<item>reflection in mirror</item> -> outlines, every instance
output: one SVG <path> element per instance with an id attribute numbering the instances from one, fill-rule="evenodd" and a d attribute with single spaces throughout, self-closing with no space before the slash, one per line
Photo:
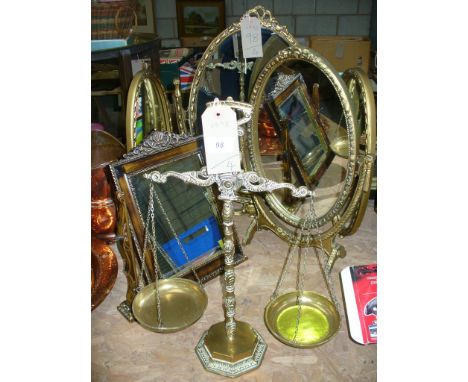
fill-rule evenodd
<path id="1" fill-rule="evenodd" d="M 263 107 L 267 111 L 276 133 L 280 145 L 288 154 L 275 162 L 270 155 L 262 155 L 262 162 L 266 161 L 270 170 L 276 167 L 276 174 L 270 173 L 279 181 L 288 179 L 297 186 L 305 185 L 316 190 L 316 213 L 318 217 L 324 216 L 334 204 L 343 189 L 346 172 L 347 160 L 342 158 L 336 150 L 336 141 L 342 138 L 347 142 L 347 137 L 343 112 L 336 92 L 331 84 L 317 68 L 302 62 L 292 62 L 276 71 L 269 81 L 264 95 L 265 99 Z M 278 196 L 287 206 L 290 212 L 302 215 L 301 205 L 305 202 L 289 198 L 284 192 L 278 191 Z M 314 106 L 312 89 L 318 89 L 319 99 Z M 284 169 L 288 169 L 289 173 L 285 178 Z M 337 131 L 342 133 L 337 137 Z"/>
<path id="2" fill-rule="evenodd" d="M 153 202 L 155 215 L 156 237 L 158 248 L 157 254 L 161 275 L 164 279 L 171 276 L 188 266 L 187 261 L 177 242 L 173 229 L 184 247 L 190 261 L 195 263 L 202 257 L 212 257 L 219 248 L 221 237 L 220 230 L 209 201 L 210 199 L 204 189 L 193 185 L 186 184 L 178 179 L 170 178 L 165 184 L 154 184 L 155 192 L 161 201 L 164 212 L 155 199 Z M 149 168 L 142 172 L 134 173 L 128 177 L 129 185 L 134 191 L 137 208 L 143 222 L 147 222 L 148 200 L 150 181 L 144 178 L 145 174 L 152 172 L 155 168 Z M 201 169 L 200 153 L 196 153 L 157 167 L 157 170 L 163 173 L 170 170 L 178 172 L 197 171 Z M 165 215 L 169 218 L 171 226 L 166 222 Z"/>
<path id="3" fill-rule="evenodd" d="M 287 147 L 288 156 L 287 160 L 288 169 L 293 168 L 303 184 L 311 188 L 317 183 L 332 159 L 332 152 L 329 147 L 328 140 L 324 129 L 320 122 L 308 96 L 307 87 L 300 73 L 289 75 L 279 71 L 268 83 L 266 91 L 265 102 L 280 142 Z"/>
<path id="4" fill-rule="evenodd" d="M 254 109 L 251 136 L 249 143 L 251 168 L 261 175 L 279 182 L 290 182 L 297 186 L 305 185 L 315 191 L 314 206 L 319 226 L 326 228 L 332 225 L 334 219 L 338 217 L 347 201 L 355 169 L 355 138 L 354 119 L 350 106 L 350 100 L 343 81 L 334 70 L 313 51 L 297 47 L 292 47 L 282 51 L 265 66 L 260 74 L 252 92 L 252 102 Z M 309 213 L 307 205 L 303 200 L 297 200 L 289 197 L 287 192 L 279 190 L 269 195 L 265 195 L 266 208 L 260 207 L 267 215 L 273 213 L 282 221 L 287 223 L 292 231 L 299 226 L 303 218 Z M 343 153 L 343 145 L 347 151 Z"/>
<path id="5" fill-rule="evenodd" d="M 239 22 L 234 23 L 215 38 L 205 51 L 195 74 L 189 102 L 189 124 L 191 132 L 196 135 L 202 133 L 201 116 L 206 108 L 206 103 L 212 101 L 217 97 L 222 100 L 231 97 L 238 101 L 249 101 L 249 96 L 257 77 L 264 65 L 282 49 L 295 43 L 294 39 L 284 26 L 279 26 L 276 20 L 272 17 L 271 13 L 259 5 L 246 13 L 259 18 L 262 27 L 261 31 L 263 48 L 263 57 L 244 60 L 242 54 Z"/>

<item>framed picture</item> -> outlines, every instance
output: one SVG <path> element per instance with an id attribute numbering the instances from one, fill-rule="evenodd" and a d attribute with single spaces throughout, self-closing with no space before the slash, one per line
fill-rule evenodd
<path id="1" fill-rule="evenodd" d="M 153 183 L 154 191 L 157 196 L 153 197 L 155 231 L 159 274 L 160 278 L 179 277 L 196 278 L 191 269 L 193 267 L 202 281 L 206 281 L 220 274 L 224 264 L 222 245 L 222 233 L 221 208 L 215 196 L 216 190 L 188 184 L 171 176 L 166 183 L 160 184 Z M 125 155 L 123 159 L 109 165 L 117 193 L 121 195 L 125 209 L 124 214 L 127 218 L 133 242 L 134 253 L 124 253 L 126 262 L 132 265 L 126 268 L 141 272 L 145 267 L 148 271 L 144 275 L 147 283 L 153 282 L 155 269 L 153 251 L 144 251 L 145 231 L 147 223 L 151 181 L 143 176 L 155 170 L 162 172 L 171 171 L 183 172 L 200 170 L 205 164 L 204 158 L 203 141 L 201 137 L 180 136 L 176 134 L 154 131 L 141 144 Z M 245 259 L 235 232 L 235 264 L 239 263 Z M 139 280 L 139 273 L 127 278 L 131 290 L 130 280 Z M 142 257 L 146 264 L 141 265 Z"/>
<path id="2" fill-rule="evenodd" d="M 225 29 L 225 5 L 224 0 L 207 0 L 203 1 L 191 0 L 177 0 L 177 10 L 178 38 L 188 37 L 216 36 Z"/>
<path id="3" fill-rule="evenodd" d="M 136 0 L 136 6 L 137 24 L 134 28 L 134 33 L 135 35 L 152 37 L 156 35 L 156 29 L 155 14 L 153 4 L 153 0 Z"/>
<path id="4" fill-rule="evenodd" d="M 310 187 L 315 186 L 331 162 L 334 156 L 329 147 L 328 139 L 325 131 L 318 118 L 309 98 L 306 85 L 300 74 L 293 75 L 280 73 L 277 77 L 273 78 L 266 101 L 267 108 L 279 136 L 286 140 L 285 144 L 291 155 L 291 166 L 296 172 L 304 183 Z"/>

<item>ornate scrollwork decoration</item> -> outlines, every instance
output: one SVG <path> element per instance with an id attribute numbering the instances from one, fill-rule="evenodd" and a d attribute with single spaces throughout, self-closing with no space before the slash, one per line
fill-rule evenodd
<path id="1" fill-rule="evenodd" d="M 288 183 L 279 183 L 257 175 L 255 172 L 244 172 L 217 174 L 208 175 L 205 166 L 199 171 L 192 171 L 180 173 L 179 172 L 169 171 L 162 173 L 158 171 L 153 171 L 144 175 L 145 178 L 157 183 L 166 183 L 169 177 L 174 177 L 180 179 L 185 183 L 192 184 L 203 187 L 207 187 L 217 183 L 220 193 L 218 199 L 234 201 L 238 199 L 237 193 L 242 187 L 245 190 L 257 193 L 270 192 L 280 189 L 285 188 L 289 189 L 293 197 L 302 198 L 312 196 L 312 191 L 308 190 L 306 186 L 297 187 Z"/>
<path id="2" fill-rule="evenodd" d="M 172 133 L 163 132 L 157 131 L 152 131 L 145 139 L 142 143 L 134 148 L 123 156 L 126 159 L 132 160 L 141 157 L 148 155 L 174 147 L 188 142 L 195 139 L 194 137 L 186 135 L 180 135 Z"/>
<path id="3" fill-rule="evenodd" d="M 164 173 L 160 173 L 159 171 L 154 171 L 150 173 L 144 175 L 145 178 L 150 180 L 156 183 L 166 183 L 169 177 L 173 177 L 177 178 L 181 180 L 185 183 L 192 184 L 199 186 L 206 187 L 210 186 L 217 181 L 216 175 L 207 175 L 205 167 L 200 171 L 192 171 L 181 173 L 172 171 L 168 171 Z"/>
<path id="4" fill-rule="evenodd" d="M 249 10 L 245 13 L 246 15 L 256 17 L 260 20 L 261 25 L 267 28 L 271 29 L 276 32 L 279 31 L 287 31 L 286 26 L 281 26 L 278 22 L 274 17 L 271 12 L 262 6 L 259 5 Z"/>
<path id="5" fill-rule="evenodd" d="M 287 183 L 278 183 L 268 179 L 259 176 L 254 172 L 244 172 L 240 178 L 242 185 L 246 190 L 254 192 L 271 192 L 278 189 L 286 188 L 291 190 L 292 196 L 299 198 L 303 198 L 308 196 L 312 196 L 312 191 L 308 190 L 307 187 L 303 186 L 297 188 L 291 184 Z"/>
<path id="6" fill-rule="evenodd" d="M 211 69 L 220 68 L 230 70 L 236 70 L 240 71 L 245 70 L 251 70 L 254 64 L 254 62 L 252 61 L 247 63 L 247 66 L 243 63 L 236 60 L 231 60 L 233 61 L 222 63 L 208 63 L 206 67 L 207 69 Z"/>
<path id="7" fill-rule="evenodd" d="M 280 72 L 278 76 L 277 80 L 275 83 L 274 89 L 267 94 L 266 97 L 267 100 L 274 99 L 286 89 L 290 84 L 296 80 L 296 79 L 301 77 L 300 73 L 296 74 L 288 74 Z"/>

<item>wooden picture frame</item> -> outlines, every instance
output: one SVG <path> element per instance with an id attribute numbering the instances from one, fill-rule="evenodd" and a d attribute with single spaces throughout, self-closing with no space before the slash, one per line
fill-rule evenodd
<path id="1" fill-rule="evenodd" d="M 133 274 L 127 274 L 128 288 L 132 290 L 139 279 L 139 273 L 142 268 L 140 257 L 143 250 L 150 181 L 144 178 L 144 174 L 157 170 L 164 172 L 171 170 L 182 172 L 199 170 L 205 163 L 202 137 L 182 136 L 170 133 L 154 131 L 141 144 L 137 146 L 122 159 L 109 165 L 116 191 L 120 195 L 122 216 L 126 217 L 134 250 L 124 251 L 122 255 L 127 264 L 126 270 L 132 270 Z M 210 217 L 212 224 L 216 224 L 222 239 L 221 206 L 215 196 L 216 190 L 186 184 L 178 179 L 170 178 L 166 184 L 154 184 L 156 192 L 162 190 L 160 199 L 167 208 L 167 213 L 179 237 L 180 228 L 190 224 L 187 220 L 200 218 L 193 209 L 203 208 L 203 215 L 214 216 L 216 222 Z M 158 249 L 159 276 L 163 278 L 174 277 L 184 277 L 195 279 L 190 267 L 195 269 L 202 283 L 217 276 L 224 267 L 222 244 L 218 241 L 213 249 L 185 264 L 178 265 L 176 258 L 167 259 L 165 254 Z M 164 237 L 173 235 L 172 228 L 166 225 L 163 215 L 155 202 L 156 233 L 158 245 L 166 249 Z M 145 253 L 145 265 L 151 275 L 146 278 L 147 284 L 154 281 L 154 264 L 152 250 Z M 238 264 L 246 259 L 244 255 L 236 231 L 234 235 L 235 249 L 234 262 Z M 179 212 L 190 209 L 190 216 L 181 214 L 178 224 Z M 133 293 L 127 293 L 127 301 L 132 300 Z M 181 234 L 180 238 L 185 244 L 186 240 Z M 209 236 L 204 236 L 203 240 L 209 240 Z M 189 234 L 195 236 L 197 231 Z M 172 210 L 177 212 L 171 215 Z"/>
<path id="2" fill-rule="evenodd" d="M 279 137 L 287 137 L 287 146 L 291 154 L 292 165 L 302 182 L 311 187 L 315 186 L 335 156 L 329 146 L 329 142 L 325 131 L 312 105 L 307 91 L 307 87 L 301 75 L 286 74 L 281 78 L 277 78 L 275 88 L 268 96 L 265 103 Z M 284 128 L 288 130 L 285 135 Z"/>
<path id="3" fill-rule="evenodd" d="M 225 29 L 225 4 L 224 0 L 177 0 L 176 6 L 177 12 L 178 38 L 191 37 L 217 36 L 220 33 Z"/>
<path id="4" fill-rule="evenodd" d="M 156 20 L 154 7 L 153 0 L 136 0 L 136 7 L 135 11 L 137 16 L 137 25 L 134 27 L 133 34 L 137 36 L 146 37 L 156 37 Z"/>

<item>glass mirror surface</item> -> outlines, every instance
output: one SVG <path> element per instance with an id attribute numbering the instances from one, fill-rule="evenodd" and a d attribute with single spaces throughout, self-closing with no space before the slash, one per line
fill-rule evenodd
<path id="1" fill-rule="evenodd" d="M 314 207 L 317 218 L 321 218 L 328 214 L 335 205 L 343 192 L 348 170 L 348 140 L 347 123 L 342 103 L 335 86 L 322 70 L 308 61 L 300 60 L 288 60 L 261 81 L 266 81 L 263 93 L 258 95 L 254 106 L 260 105 L 253 123 L 257 123 L 257 140 L 254 139 L 255 151 L 259 153 L 258 161 L 264 176 L 278 182 L 290 182 L 297 186 L 305 186 L 315 191 Z M 289 223 L 298 226 L 300 219 L 309 213 L 308 201 L 293 199 L 286 190 L 279 190 L 266 197 L 267 203 L 271 209 L 282 217 L 286 216 Z M 327 222 L 331 224 L 331 217 Z"/>
<path id="2" fill-rule="evenodd" d="M 220 246 L 221 234 L 218 223 L 208 200 L 209 195 L 206 189 L 193 185 L 186 184 L 179 179 L 169 177 L 166 183 L 160 184 L 153 183 L 155 192 L 161 201 L 162 209 L 155 197 L 153 198 L 156 240 L 158 244 L 157 256 L 161 273 L 164 278 L 169 277 L 181 269 L 187 266 L 187 261 L 175 235 L 176 234 L 190 261 L 193 262 L 200 258 L 214 254 Z M 202 165 L 199 152 L 189 156 L 152 168 L 148 168 L 141 172 L 133 174 L 129 177 L 129 183 L 134 192 L 137 208 L 142 220 L 146 225 L 151 181 L 144 178 L 144 174 L 157 170 L 162 173 L 169 171 L 183 172 L 200 170 Z"/>

